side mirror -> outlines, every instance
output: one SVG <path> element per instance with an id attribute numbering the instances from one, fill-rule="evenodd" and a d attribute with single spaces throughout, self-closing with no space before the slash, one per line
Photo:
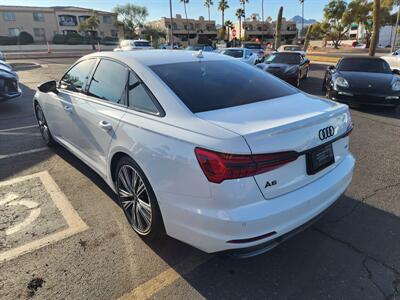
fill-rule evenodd
<path id="1" fill-rule="evenodd" d="M 335 70 L 337 68 L 335 66 L 331 65 L 330 67 L 329 65 L 327 69 L 331 71 Z"/>
<path id="2" fill-rule="evenodd" d="M 399 54 L 397 52 L 393 52 L 392 54 L 393 56 L 397 56 Z"/>
<path id="3" fill-rule="evenodd" d="M 393 68 L 392 73 L 396 75 L 400 75 L 400 70 L 396 69 L 394 69 Z"/>
<path id="4" fill-rule="evenodd" d="M 57 82 L 54 80 L 39 84 L 38 86 L 38 90 L 41 92 L 46 93 L 53 92 L 57 94 L 58 93 L 57 86 Z"/>

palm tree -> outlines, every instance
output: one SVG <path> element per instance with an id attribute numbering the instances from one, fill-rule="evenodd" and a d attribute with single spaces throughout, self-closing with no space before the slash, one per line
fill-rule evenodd
<path id="1" fill-rule="evenodd" d="M 230 30 L 232 29 L 233 25 L 232 21 L 228 20 L 226 21 L 225 22 L 225 27 L 227 27 L 228 31 L 228 42 L 230 38 Z"/>
<path id="2" fill-rule="evenodd" d="M 213 4 L 213 1 L 211 0 L 205 0 L 204 2 L 204 6 L 208 8 L 208 19 L 210 22 L 210 8 Z"/>
<path id="3" fill-rule="evenodd" d="M 369 50 L 369 55 L 374 57 L 376 50 L 379 39 L 380 21 L 380 12 L 381 8 L 380 4 L 380 0 L 374 0 L 373 5 L 373 32 L 371 40 L 371 42 Z"/>
<path id="4" fill-rule="evenodd" d="M 245 18 L 245 4 L 249 2 L 249 0 L 240 0 L 240 3 L 243 7 L 243 18 Z"/>
<path id="5" fill-rule="evenodd" d="M 239 41 L 241 41 L 241 36 L 242 20 L 242 16 L 244 19 L 245 13 L 243 8 L 240 8 L 236 10 L 235 16 L 238 18 L 239 22 Z"/>
<path id="6" fill-rule="evenodd" d="M 190 3 L 189 2 L 189 0 L 180 0 L 184 5 L 185 16 L 186 20 L 187 35 L 188 41 L 188 45 L 190 45 L 190 40 L 189 25 L 188 21 L 187 12 L 186 4 Z"/>
<path id="7" fill-rule="evenodd" d="M 226 23 L 224 21 L 224 14 L 225 10 L 229 8 L 229 5 L 227 0 L 220 0 L 218 6 L 218 10 L 221 11 L 222 19 L 222 24 Z"/>

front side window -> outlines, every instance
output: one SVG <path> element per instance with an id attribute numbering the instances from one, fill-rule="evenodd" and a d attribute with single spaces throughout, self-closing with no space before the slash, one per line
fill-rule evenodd
<path id="1" fill-rule="evenodd" d="M 243 56 L 243 50 L 238 50 L 228 49 L 223 52 L 224 55 L 230 56 L 236 58 L 242 58 Z"/>
<path id="2" fill-rule="evenodd" d="M 147 89 L 145 85 L 131 72 L 129 82 L 129 107 L 139 111 L 158 115 L 160 114 L 159 110 L 156 105 L 152 95 Z"/>
<path id="3" fill-rule="evenodd" d="M 4 21 L 15 21 L 15 16 L 14 12 L 3 12 L 3 17 Z"/>
<path id="4" fill-rule="evenodd" d="M 61 88 L 72 91 L 79 92 L 83 90 L 86 83 L 94 66 L 96 59 L 91 59 L 80 62 L 71 68 L 64 76 L 61 80 L 60 85 Z"/>
<path id="5" fill-rule="evenodd" d="M 149 42 L 145 41 L 138 41 L 134 42 L 134 45 L 137 47 L 149 47 L 151 46 Z"/>
<path id="6" fill-rule="evenodd" d="M 41 12 L 35 12 L 34 11 L 33 16 L 34 21 L 39 22 L 43 22 L 45 21 L 44 16 L 45 15 Z"/>
<path id="7" fill-rule="evenodd" d="M 102 59 L 98 65 L 95 72 L 93 76 L 87 93 L 91 96 L 104 100 L 119 104 L 124 104 L 126 96 L 126 89 L 128 76 L 128 72 L 127 68 L 120 64 L 110 60 Z"/>
<path id="8" fill-rule="evenodd" d="M 277 98 L 294 94 L 299 92 L 297 90 L 282 82 L 277 78 L 249 65 L 238 61 L 228 60 L 220 60 L 216 61 L 200 61 L 188 62 L 154 65 L 150 67 L 170 88 L 193 113 L 201 112 L 232 107 Z"/>

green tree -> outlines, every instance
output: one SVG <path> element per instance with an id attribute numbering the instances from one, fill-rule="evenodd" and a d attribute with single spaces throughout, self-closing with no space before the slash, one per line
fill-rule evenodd
<path id="1" fill-rule="evenodd" d="M 226 23 L 224 24 L 227 29 L 227 30 L 228 35 L 227 33 L 228 38 L 228 42 L 230 39 L 230 31 L 233 27 L 233 25 L 232 21 L 228 20 L 224 22 Z"/>
<path id="2" fill-rule="evenodd" d="M 249 0 L 240 0 L 240 4 L 242 5 L 244 14 L 243 19 L 245 19 L 245 12 L 246 14 L 245 5 L 247 3 L 249 3 Z"/>
<path id="3" fill-rule="evenodd" d="M 371 44 L 369 49 L 369 53 L 370 57 L 375 55 L 377 45 L 379 40 L 380 22 L 380 15 L 381 11 L 380 0 L 374 0 L 373 5 L 373 32 L 371 40 Z"/>
<path id="4" fill-rule="evenodd" d="M 225 10 L 229 8 L 229 5 L 227 0 L 220 0 L 218 4 L 218 10 L 221 11 L 222 21 L 222 23 L 220 24 L 224 25 L 225 23 L 224 18 L 225 14 Z M 225 35 L 225 30 L 223 25 L 222 28 L 221 33 L 222 39 L 223 39 Z"/>
<path id="5" fill-rule="evenodd" d="M 372 8 L 372 3 L 367 0 L 354 0 L 349 3 L 347 9 L 345 18 L 348 18 L 349 22 L 357 23 L 358 25 L 363 24 L 366 32 L 365 38 L 366 45 L 368 48 L 370 44 L 370 40 L 372 32 L 372 14 L 371 16 Z"/>
<path id="6" fill-rule="evenodd" d="M 204 6 L 207 7 L 208 11 L 208 19 L 210 22 L 210 7 L 214 5 L 212 4 L 214 4 L 212 0 L 205 0 L 204 2 Z"/>
<path id="7" fill-rule="evenodd" d="M 190 40 L 189 25 L 187 13 L 187 5 L 189 2 L 189 0 L 180 0 L 180 2 L 182 2 L 184 6 L 184 9 L 186 21 L 186 25 L 187 33 L 188 43 L 190 46 Z"/>
<path id="8" fill-rule="evenodd" d="M 278 12 L 278 14 L 276 22 L 275 35 L 275 46 L 274 44 L 275 49 L 278 49 L 280 47 L 281 43 L 281 31 L 282 21 L 283 11 L 283 7 L 281 6 Z"/>
<path id="9" fill-rule="evenodd" d="M 238 18 L 239 22 L 239 41 L 243 40 L 242 39 L 241 31 L 242 27 L 242 18 L 244 18 L 245 14 L 244 9 L 242 8 L 240 8 L 236 10 L 235 16 Z"/>
<path id="10" fill-rule="evenodd" d="M 78 30 L 79 32 L 96 31 L 100 23 L 100 20 L 98 16 L 95 12 L 92 12 L 92 15 L 79 23 L 78 28 Z"/>
<path id="11" fill-rule="evenodd" d="M 165 39 L 167 35 L 167 33 L 166 31 L 159 28 L 147 25 L 144 25 L 144 26 L 142 30 L 142 34 L 146 40 L 153 41 L 153 46 L 154 48 L 158 48 L 160 38 L 164 38 Z"/>
<path id="12" fill-rule="evenodd" d="M 313 34 L 319 33 L 326 39 L 331 40 L 336 50 L 339 46 L 341 41 L 346 35 L 350 29 L 351 24 L 353 21 L 351 16 L 348 12 L 346 14 L 347 4 L 344 0 L 332 0 L 324 7 L 324 19 L 321 23 L 314 27 Z"/>
<path id="13" fill-rule="evenodd" d="M 118 23 L 122 25 L 124 30 L 124 36 L 127 32 L 129 37 L 133 37 L 135 34 L 135 29 L 141 26 L 143 26 L 145 21 L 148 16 L 148 11 L 146 7 L 134 5 L 135 4 L 127 4 L 123 5 L 118 5 L 112 10 L 117 14 L 119 19 Z"/>

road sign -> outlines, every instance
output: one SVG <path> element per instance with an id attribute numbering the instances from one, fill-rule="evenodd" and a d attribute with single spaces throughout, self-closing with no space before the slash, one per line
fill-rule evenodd
<path id="1" fill-rule="evenodd" d="M 232 29 L 232 34 L 233 38 L 235 38 L 237 34 L 237 32 L 235 28 Z"/>

